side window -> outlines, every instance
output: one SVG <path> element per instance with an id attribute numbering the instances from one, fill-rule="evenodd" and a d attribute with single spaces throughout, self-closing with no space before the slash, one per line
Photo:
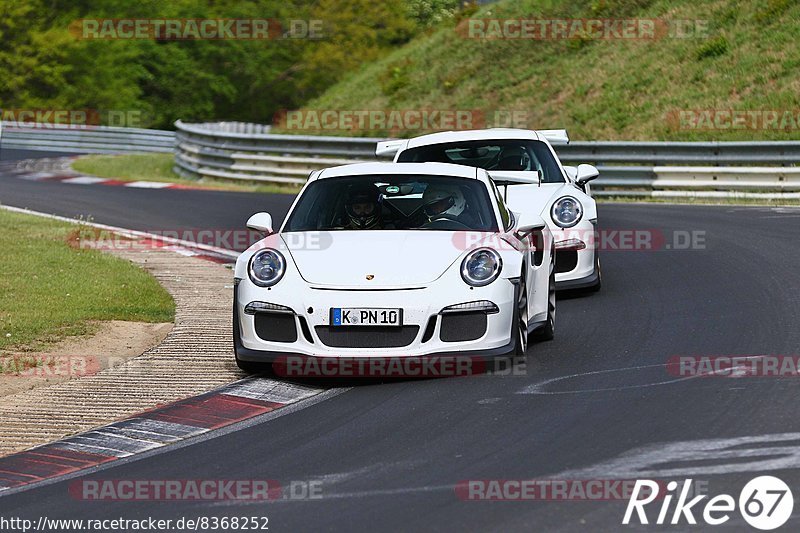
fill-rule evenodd
<path id="1" fill-rule="evenodd" d="M 501 218 L 502 224 L 505 230 L 510 229 L 513 223 L 512 215 L 507 208 L 503 199 L 494 181 L 490 180 L 491 186 L 497 202 Z"/>

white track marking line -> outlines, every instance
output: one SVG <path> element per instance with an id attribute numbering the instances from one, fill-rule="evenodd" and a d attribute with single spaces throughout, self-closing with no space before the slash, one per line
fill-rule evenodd
<path id="1" fill-rule="evenodd" d="M 78 435 L 68 440 L 76 439 L 74 440 L 90 444 L 95 442 L 104 447 L 137 453 L 150 449 L 163 446 L 164 442 L 143 439 L 139 437 L 130 436 L 111 431 L 105 431 L 103 427 Z"/>
<path id="2" fill-rule="evenodd" d="M 174 185 L 173 183 L 163 182 L 137 181 L 126 183 L 122 186 L 129 187 L 137 188 L 158 189 L 162 189 L 170 187 Z"/>
<path id="3" fill-rule="evenodd" d="M 96 446 L 88 445 L 76 442 L 59 441 L 52 444 L 51 446 L 61 449 L 83 453 L 89 453 L 114 458 L 126 457 L 134 455 L 132 453 L 119 450 L 114 450 Z"/>
<path id="4" fill-rule="evenodd" d="M 599 462 L 584 468 L 564 471 L 550 477 L 562 479 L 600 479 L 606 477 L 617 479 L 639 479 L 643 477 L 661 478 L 708 475 L 719 475 L 744 472 L 763 472 L 769 470 L 800 469 L 800 433 L 773 434 L 717 439 L 703 439 L 653 444 L 631 449 L 611 459 Z M 762 446 L 771 443 L 785 444 L 780 446 Z M 682 465 L 670 466 L 670 463 L 687 463 Z M 716 460 L 721 464 L 707 464 Z"/>
<path id="5" fill-rule="evenodd" d="M 100 430 L 106 433 L 112 433 L 138 439 L 167 444 L 181 440 L 189 437 L 209 431 L 207 429 L 170 422 L 161 421 L 154 419 L 147 419 L 141 418 L 122 421 L 100 428 Z"/>
<path id="6" fill-rule="evenodd" d="M 24 179 L 34 181 L 38 181 L 46 179 L 55 177 L 57 174 L 42 172 L 35 172 L 33 173 L 27 173 L 22 176 L 18 176 Z"/>
<path id="7" fill-rule="evenodd" d="M 313 389 L 289 383 L 254 378 L 235 383 L 220 390 L 220 394 L 235 396 L 257 400 L 284 404 L 293 403 L 318 393 L 320 389 Z"/>
<path id="8" fill-rule="evenodd" d="M 364 498 L 386 496 L 393 496 L 422 494 L 436 492 L 443 492 L 447 491 L 452 492 L 455 500 L 459 501 L 456 497 L 455 493 L 457 485 L 454 484 L 450 485 L 445 485 L 414 487 L 409 487 L 335 493 L 324 492 L 318 497 L 311 499 L 303 499 L 281 498 L 269 501 L 269 505 L 274 505 L 279 503 L 316 502 L 328 500 L 334 500 Z M 203 502 L 209 507 L 250 506 L 256 504 L 264 506 L 264 501 L 232 500 L 225 501 Z"/>
<path id="9" fill-rule="evenodd" d="M 738 369 L 743 368 L 738 366 L 727 369 L 722 369 L 705 373 L 656 382 L 631 385 L 625 385 L 617 387 L 597 388 L 591 388 L 562 391 L 550 391 L 544 390 L 548 385 L 565 380 L 581 377 L 604 374 L 669 366 L 668 363 L 638 366 L 578 373 L 549 379 L 541 382 L 529 385 L 517 392 L 518 394 L 554 395 L 617 391 L 642 388 L 665 385 L 693 379 L 707 377 L 721 373 L 735 373 Z"/>
<path id="10" fill-rule="evenodd" d="M 76 176 L 78 177 L 68 178 L 60 181 L 63 183 L 76 184 L 87 185 L 96 184 L 108 181 L 110 181 L 104 178 L 85 176 Z"/>

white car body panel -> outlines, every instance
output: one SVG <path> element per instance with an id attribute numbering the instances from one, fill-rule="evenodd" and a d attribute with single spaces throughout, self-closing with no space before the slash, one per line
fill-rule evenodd
<path id="1" fill-rule="evenodd" d="M 376 288 L 411 286 L 423 286 L 436 281 L 462 254 L 453 243 L 453 232 L 423 232 L 410 230 L 406 231 L 393 231 L 390 239 L 379 231 L 339 231 L 333 237 L 329 252 L 334 257 L 346 257 L 358 264 L 358 269 L 354 269 L 350 261 L 319 262 L 319 251 L 305 247 L 300 243 L 289 249 L 301 276 L 310 284 L 325 286 L 348 287 L 361 287 L 364 283 L 364 272 L 380 272 L 385 274 L 373 280 L 370 286 Z M 413 269 L 396 269 L 397 265 L 416 255 L 424 257 L 424 261 L 415 262 Z"/>

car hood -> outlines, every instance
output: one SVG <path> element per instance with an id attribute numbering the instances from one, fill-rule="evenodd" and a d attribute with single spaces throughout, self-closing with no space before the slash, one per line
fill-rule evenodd
<path id="1" fill-rule="evenodd" d="M 304 239 L 295 238 L 297 234 L 283 234 L 283 239 L 302 277 L 311 284 L 338 287 L 379 288 L 394 287 L 425 286 L 438 278 L 465 252 L 464 239 L 458 237 L 461 232 L 417 230 L 411 231 L 340 231 L 326 232 L 318 247 L 303 245 Z"/>
<path id="2" fill-rule="evenodd" d="M 540 185 L 510 185 L 508 189 L 507 204 L 510 209 L 516 212 L 534 212 L 542 216 L 545 220 L 549 220 L 552 203 L 558 198 L 567 194 L 577 196 L 578 191 L 568 183 L 544 183 Z"/>

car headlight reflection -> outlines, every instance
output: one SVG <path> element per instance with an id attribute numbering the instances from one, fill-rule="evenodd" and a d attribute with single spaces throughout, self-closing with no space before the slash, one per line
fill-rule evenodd
<path id="1" fill-rule="evenodd" d="M 285 273 L 286 263 L 284 256 L 278 251 L 270 249 L 265 249 L 257 252 L 251 257 L 248 269 L 250 278 L 253 283 L 262 287 L 267 287 L 272 286 L 279 282 Z"/>
<path id="2" fill-rule="evenodd" d="M 482 248 L 473 251 L 462 261 L 461 271 L 462 277 L 466 283 L 472 286 L 484 286 L 489 284 L 495 280 L 499 275 L 502 268 L 502 260 L 499 254 L 494 250 L 487 248 Z"/>
<path id="3" fill-rule="evenodd" d="M 583 213 L 582 205 L 578 199 L 570 196 L 566 196 L 557 200 L 553 205 L 551 211 L 551 216 L 554 222 L 559 226 L 563 228 L 567 228 L 575 226 L 581 220 Z"/>

